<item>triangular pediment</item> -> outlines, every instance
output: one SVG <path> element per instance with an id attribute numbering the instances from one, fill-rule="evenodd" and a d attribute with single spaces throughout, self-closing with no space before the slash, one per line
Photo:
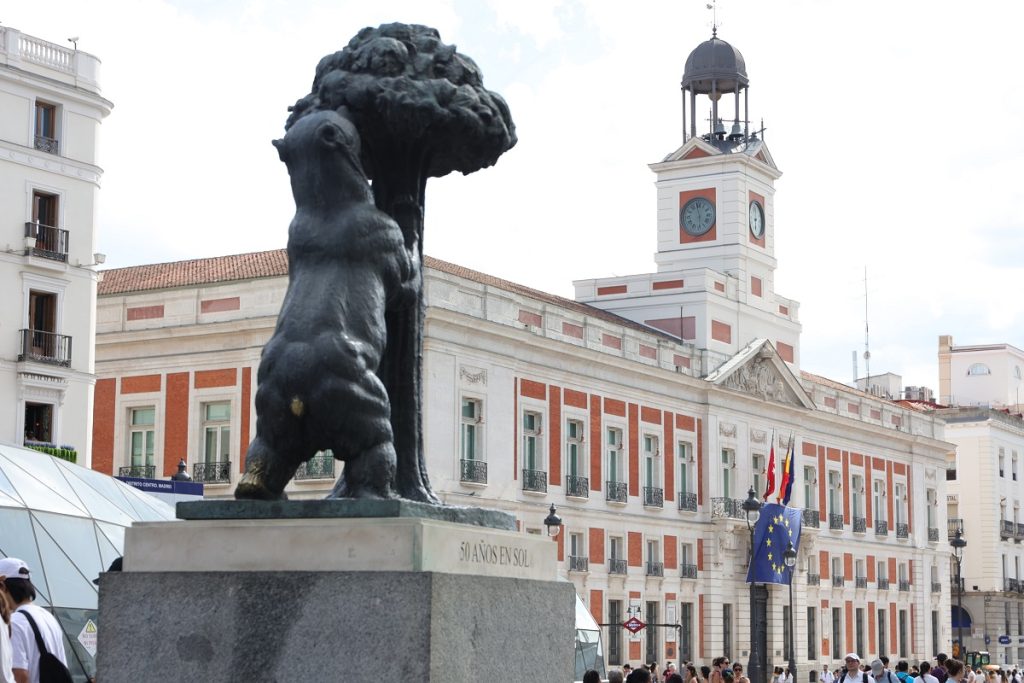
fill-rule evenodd
<path id="1" fill-rule="evenodd" d="M 772 156 L 764 141 L 756 138 L 745 141 L 736 142 L 715 140 L 710 142 L 701 137 L 694 137 L 687 140 L 683 145 L 664 157 L 660 163 L 650 165 L 654 168 L 664 164 L 707 157 L 715 157 L 741 155 L 759 162 L 769 167 L 776 175 L 780 174 Z"/>
<path id="2" fill-rule="evenodd" d="M 699 137 L 693 137 L 688 140 L 680 147 L 665 157 L 661 163 L 711 156 L 716 156 L 722 154 L 720 150 Z"/>
<path id="3" fill-rule="evenodd" d="M 814 403 L 788 365 L 780 356 L 769 340 L 762 338 L 753 341 L 704 379 L 712 384 L 758 397 L 762 400 L 814 409 Z"/>

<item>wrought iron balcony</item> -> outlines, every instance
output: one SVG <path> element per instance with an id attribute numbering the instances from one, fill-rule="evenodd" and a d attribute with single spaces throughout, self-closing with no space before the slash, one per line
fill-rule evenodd
<path id="1" fill-rule="evenodd" d="M 625 482 L 607 481 L 606 484 L 606 500 L 609 502 L 622 503 L 626 503 L 628 499 L 628 487 Z"/>
<path id="2" fill-rule="evenodd" d="M 59 154 L 59 142 L 57 139 L 35 134 L 34 139 L 34 149 L 55 155 Z"/>
<path id="3" fill-rule="evenodd" d="M 933 582 L 935 581 L 931 582 L 931 592 L 934 593 L 940 593 L 941 591 L 941 583 L 939 582 Z"/>
<path id="4" fill-rule="evenodd" d="M 647 562 L 645 567 L 647 576 L 662 577 L 664 576 L 664 567 L 662 562 Z"/>
<path id="5" fill-rule="evenodd" d="M 527 491 L 545 493 L 547 492 L 547 475 L 546 471 L 522 469 L 523 490 Z"/>
<path id="6" fill-rule="evenodd" d="M 587 572 L 589 568 L 589 561 L 587 557 L 577 556 L 569 556 L 569 571 L 580 572 Z"/>
<path id="7" fill-rule="evenodd" d="M 1024 539 L 1024 524 L 1020 523 L 1016 523 L 1015 532 L 1015 540 L 1019 540 Z"/>
<path id="8" fill-rule="evenodd" d="M 300 465 L 295 474 L 295 480 L 334 479 L 335 473 L 335 458 L 330 454 L 321 453 Z"/>
<path id="9" fill-rule="evenodd" d="M 696 512 L 697 510 L 697 497 L 696 493 L 688 492 L 682 492 L 678 494 L 678 509 L 681 510 Z"/>
<path id="10" fill-rule="evenodd" d="M 1004 590 L 1007 592 L 1019 592 L 1020 582 L 1016 579 L 1009 578 L 1004 580 Z"/>
<path id="11" fill-rule="evenodd" d="M 899 539 L 905 539 L 909 538 L 909 524 L 900 522 L 897 522 L 896 527 L 896 537 Z"/>
<path id="12" fill-rule="evenodd" d="M 745 519 L 745 513 L 742 507 L 742 501 L 735 499 L 721 497 L 723 498 L 712 498 L 711 502 L 712 504 L 711 517 L 714 519 L 722 518 Z"/>
<path id="13" fill-rule="evenodd" d="M 867 576 L 856 576 L 855 579 L 855 588 L 867 588 Z"/>
<path id="14" fill-rule="evenodd" d="M 807 573 L 807 585 L 812 586 L 810 585 L 816 586 L 820 585 L 820 574 L 815 574 Z"/>
<path id="15" fill-rule="evenodd" d="M 655 487 L 643 487 L 643 505 L 646 507 L 655 507 L 659 508 L 663 507 L 663 489 Z"/>
<path id="16" fill-rule="evenodd" d="M 465 483 L 486 484 L 488 479 L 488 470 L 486 461 L 474 459 L 470 460 L 464 459 L 460 459 L 460 481 Z"/>
<path id="17" fill-rule="evenodd" d="M 888 536 L 888 524 L 886 520 L 879 520 L 875 522 L 875 531 L 876 535 L 881 536 Z"/>
<path id="18" fill-rule="evenodd" d="M 883 578 L 879 577 L 877 580 L 877 588 L 880 590 L 885 590 L 889 589 L 889 583 L 890 583 L 888 578 Z"/>
<path id="19" fill-rule="evenodd" d="M 908 592 L 910 589 L 910 580 L 898 580 L 898 590 L 901 592 Z"/>
<path id="20" fill-rule="evenodd" d="M 1000 524 L 1000 532 L 1001 538 L 1005 540 L 1012 537 L 1014 533 L 1015 527 L 1014 522 L 1006 520 L 1002 520 Z"/>
<path id="21" fill-rule="evenodd" d="M 627 573 L 627 559 L 610 558 L 608 562 L 608 574 L 619 574 L 623 575 Z"/>
<path id="22" fill-rule="evenodd" d="M 950 539 L 954 538 L 955 535 L 958 530 L 963 534 L 963 520 L 960 518 L 952 518 L 947 520 L 948 534 L 948 538 Z"/>
<path id="23" fill-rule="evenodd" d="M 845 577 L 837 575 L 833 575 L 831 578 L 833 587 L 843 587 L 845 582 Z"/>
<path id="24" fill-rule="evenodd" d="M 697 577 L 697 564 L 681 564 L 680 569 L 680 574 L 681 578 L 696 579 Z"/>
<path id="25" fill-rule="evenodd" d="M 802 527 L 819 528 L 820 523 L 819 510 L 808 508 L 803 510 L 802 515 Z"/>
<path id="26" fill-rule="evenodd" d="M 862 517 L 853 517 L 853 529 L 854 533 L 866 533 L 866 518 Z"/>
<path id="27" fill-rule="evenodd" d="M 119 477 L 145 478 L 150 479 L 155 478 L 155 465 L 133 465 L 131 466 L 119 467 Z"/>
<path id="28" fill-rule="evenodd" d="M 231 461 L 216 461 L 212 462 L 198 462 L 193 465 L 193 481 L 201 483 L 214 484 L 222 484 L 230 483 L 231 475 Z"/>
<path id="29" fill-rule="evenodd" d="M 19 352 L 18 361 L 32 361 L 67 367 L 71 367 L 72 337 L 41 330 L 23 329 L 19 331 L 21 340 L 21 347 Z"/>
<path id="30" fill-rule="evenodd" d="M 842 530 L 844 526 L 844 519 L 843 514 L 839 513 L 829 513 L 829 526 L 830 530 Z"/>
<path id="31" fill-rule="evenodd" d="M 64 262 L 68 261 L 69 231 L 35 222 L 25 222 L 25 237 L 35 239 L 35 245 L 26 249 L 25 255 L 35 256 L 48 259 Z"/>
<path id="32" fill-rule="evenodd" d="M 570 475 L 566 475 L 565 492 L 566 497 L 585 498 L 589 498 L 589 479 L 585 477 Z"/>
<path id="33" fill-rule="evenodd" d="M 928 538 L 929 542 L 937 542 L 939 539 L 939 529 L 936 527 L 929 527 L 928 532 Z"/>

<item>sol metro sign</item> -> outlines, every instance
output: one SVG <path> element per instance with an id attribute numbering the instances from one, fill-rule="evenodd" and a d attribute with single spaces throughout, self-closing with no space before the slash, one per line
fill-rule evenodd
<path id="1" fill-rule="evenodd" d="M 623 624 L 623 627 L 628 630 L 635 635 L 647 625 L 635 616 L 633 616 Z"/>

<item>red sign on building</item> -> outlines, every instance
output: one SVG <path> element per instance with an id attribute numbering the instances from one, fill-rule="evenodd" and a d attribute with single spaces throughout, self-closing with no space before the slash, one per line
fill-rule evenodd
<path id="1" fill-rule="evenodd" d="M 645 628 L 646 624 L 639 619 L 637 617 L 633 616 L 623 624 L 623 627 L 630 631 L 632 633 L 636 633 Z"/>

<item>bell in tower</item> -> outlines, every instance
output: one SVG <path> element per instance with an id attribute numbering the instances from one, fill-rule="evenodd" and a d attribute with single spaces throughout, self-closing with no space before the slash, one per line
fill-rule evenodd
<path id="1" fill-rule="evenodd" d="M 733 94 L 735 103 L 732 132 L 727 138 L 732 144 L 746 139 L 749 133 L 748 122 L 748 92 L 749 80 L 747 76 L 744 58 L 738 50 L 717 37 L 717 28 L 715 28 L 711 39 L 702 43 L 692 51 L 686 60 L 681 84 L 683 112 L 683 142 L 697 135 L 696 117 L 697 95 L 707 96 L 711 102 L 711 119 L 713 131 L 706 139 L 713 143 L 725 140 L 724 125 L 720 123 L 719 103 L 723 94 Z M 744 115 L 740 117 L 740 96 L 742 90 Z M 689 97 L 689 132 L 687 132 L 687 101 Z M 742 120 L 742 138 L 739 130 Z"/>

